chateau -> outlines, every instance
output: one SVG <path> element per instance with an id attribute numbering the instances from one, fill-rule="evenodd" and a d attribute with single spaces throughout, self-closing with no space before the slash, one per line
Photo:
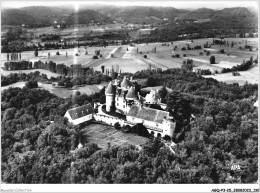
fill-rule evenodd
<path id="1" fill-rule="evenodd" d="M 100 108 L 99 108 L 97 113 L 89 107 L 91 105 L 86 105 L 72 109 L 67 111 L 65 115 L 71 123 L 76 124 L 76 125 L 93 119 L 104 122 L 110 125 L 114 125 L 117 121 L 121 126 L 128 125 L 133 126 L 141 122 L 147 129 L 149 133 L 154 135 L 163 137 L 167 135 L 173 137 L 175 130 L 176 123 L 173 118 L 170 116 L 169 112 L 165 111 L 166 107 L 166 104 L 161 103 L 161 100 L 158 91 L 152 90 L 144 97 L 140 96 L 140 95 L 136 90 L 134 82 L 125 77 L 121 83 L 117 80 L 114 81 L 114 83 L 110 82 L 105 90 L 106 100 L 106 104 L 100 104 Z M 156 104 L 157 108 L 151 108 L 151 106 Z"/>

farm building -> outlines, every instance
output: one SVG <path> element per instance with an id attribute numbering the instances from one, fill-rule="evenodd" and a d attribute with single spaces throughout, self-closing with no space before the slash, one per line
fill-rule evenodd
<path id="1" fill-rule="evenodd" d="M 75 125 L 78 125 L 82 123 L 93 119 L 94 110 L 92 106 L 89 104 L 86 105 L 74 108 L 69 110 L 65 113 L 64 117 L 67 117 L 69 122 Z"/>

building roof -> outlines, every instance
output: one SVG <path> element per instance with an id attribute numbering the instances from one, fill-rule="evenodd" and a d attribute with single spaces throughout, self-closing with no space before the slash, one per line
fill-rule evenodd
<path id="1" fill-rule="evenodd" d="M 115 86 L 113 85 L 111 81 L 110 82 L 107 87 L 105 91 L 106 96 L 108 94 L 112 95 L 115 94 Z"/>
<path id="2" fill-rule="evenodd" d="M 126 95 L 126 99 L 128 100 L 132 100 L 137 99 L 137 95 L 135 91 L 134 87 L 131 86 L 131 87 Z"/>
<path id="3" fill-rule="evenodd" d="M 127 114 L 127 116 L 131 116 L 137 118 L 149 121 L 160 123 L 162 123 L 164 118 L 167 119 L 169 118 L 169 112 L 145 107 L 144 106 L 142 107 L 138 105 L 133 105 Z"/>
<path id="4" fill-rule="evenodd" d="M 132 84 L 129 79 L 128 80 L 125 76 L 121 84 L 121 87 L 127 88 L 132 86 Z"/>
<path id="5" fill-rule="evenodd" d="M 94 111 L 93 107 L 89 104 L 85 105 L 71 109 L 67 111 L 69 114 L 72 120 L 74 120 L 88 115 L 94 113 Z"/>

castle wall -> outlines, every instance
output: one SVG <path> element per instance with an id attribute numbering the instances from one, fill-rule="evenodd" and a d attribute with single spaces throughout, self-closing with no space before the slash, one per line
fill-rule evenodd
<path id="1" fill-rule="evenodd" d="M 129 123 L 123 119 L 122 119 L 115 117 L 111 117 L 103 115 L 95 114 L 94 117 L 95 120 L 100 122 L 105 123 L 109 125 L 114 126 L 114 125 L 117 121 L 119 123 L 121 127 L 127 125 L 133 126 L 133 124 Z"/>

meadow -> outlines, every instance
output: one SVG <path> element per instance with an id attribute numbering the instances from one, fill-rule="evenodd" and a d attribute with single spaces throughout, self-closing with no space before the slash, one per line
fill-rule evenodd
<path id="1" fill-rule="evenodd" d="M 87 47 L 88 54 L 86 56 L 84 47 L 68 49 L 50 50 L 39 51 L 38 57 L 35 57 L 33 51 L 22 52 L 22 59 L 33 61 L 39 60 L 46 61 L 53 61 L 58 64 L 62 63 L 69 66 L 73 64 L 80 64 L 94 68 L 94 70 L 101 71 L 101 67 L 102 65 L 109 69 L 118 65 L 121 72 L 129 72 L 134 73 L 141 70 L 147 69 L 150 67 L 153 69 L 160 68 L 164 70 L 171 68 L 180 68 L 186 58 L 192 59 L 195 67 L 200 67 L 205 69 L 210 68 L 221 70 L 223 68 L 231 68 L 243 62 L 243 60 L 249 60 L 252 55 L 255 59 L 258 53 L 258 38 L 227 38 L 230 45 L 233 40 L 235 44 L 233 48 L 226 46 L 213 45 L 209 48 L 203 48 L 203 46 L 207 41 L 210 45 L 213 41 L 213 38 L 197 39 L 192 42 L 190 40 L 186 40 L 162 43 L 135 44 L 134 47 L 127 45 L 100 47 Z M 180 50 L 184 47 L 187 47 L 188 44 L 190 47 L 201 46 L 203 49 L 189 50 Z M 102 57 L 98 59 L 92 59 L 95 54 L 95 50 L 100 50 Z M 215 64 L 210 64 L 209 59 L 214 54 L 216 62 Z M 6 62 L 6 54 L 2 53 L 1 56 L 1 63 Z M 244 48 L 246 44 L 253 46 L 253 50 L 245 49 Z M 224 53 L 219 52 L 220 49 L 224 49 Z M 205 51 L 209 51 L 210 55 L 206 55 Z M 156 53 L 151 51 L 156 47 Z M 180 57 L 171 57 L 176 54 Z M 251 78 L 245 75 L 246 80 Z M 50 58 L 48 58 L 48 52 L 50 52 Z M 60 53 L 60 55 L 56 55 L 56 51 Z M 177 50 L 173 50 L 177 45 Z M 76 52 L 80 56 L 75 56 Z M 145 54 L 148 58 L 143 58 Z M 112 53 L 114 57 L 110 57 Z M 66 58 L 66 51 L 68 56 Z"/>

